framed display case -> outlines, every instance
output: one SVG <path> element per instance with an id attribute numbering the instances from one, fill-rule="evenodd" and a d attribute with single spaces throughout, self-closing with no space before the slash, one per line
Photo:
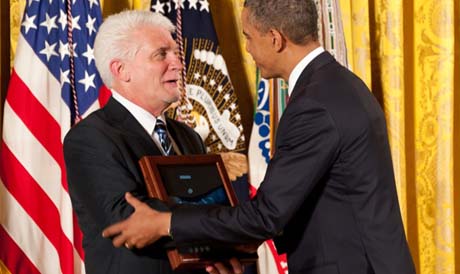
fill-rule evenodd
<path id="1" fill-rule="evenodd" d="M 163 201 L 171 207 L 183 204 L 214 204 L 235 206 L 238 202 L 221 157 L 217 155 L 207 154 L 209 155 L 166 156 L 145 156 L 139 161 L 145 180 L 149 196 Z M 227 260 L 235 256 L 244 264 L 255 263 L 257 259 L 257 253 L 247 253 L 238 251 L 236 247 L 221 244 L 201 243 L 191 243 L 181 246 L 176 246 L 172 240 L 168 245 L 168 257 L 173 270 L 202 268 L 217 261 Z"/>

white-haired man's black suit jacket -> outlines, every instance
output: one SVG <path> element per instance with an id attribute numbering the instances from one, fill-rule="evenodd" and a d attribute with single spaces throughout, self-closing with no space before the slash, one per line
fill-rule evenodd
<path id="1" fill-rule="evenodd" d="M 154 200 L 148 198 L 143 177 L 138 162 L 141 157 L 147 155 L 162 155 L 149 135 L 134 117 L 118 102 L 112 97 L 105 107 L 92 114 L 69 131 L 64 142 L 64 152 L 70 196 L 78 218 L 79 225 L 83 232 L 83 246 L 85 253 L 86 274 L 143 274 L 147 273 L 158 274 L 172 273 L 166 254 L 160 243 L 149 246 L 141 250 L 129 250 L 125 248 L 114 248 L 110 239 L 104 239 L 101 234 L 103 229 L 109 225 L 127 218 L 134 211 L 124 198 L 125 192 L 131 192 L 138 198 L 156 209 L 165 209 L 164 205 Z M 168 130 L 183 154 L 204 154 L 206 150 L 198 134 L 184 124 L 167 118 Z"/>
<path id="2" fill-rule="evenodd" d="M 325 52 L 317 57 L 305 68 L 295 86 L 287 107 L 281 118 L 276 136 L 275 153 L 269 164 L 265 177 L 254 199 L 235 208 L 201 208 L 186 206 L 175 209 L 172 216 L 172 235 L 177 242 L 182 242 L 208 239 L 231 243 L 242 243 L 274 237 L 279 252 L 287 252 L 289 274 L 409 274 L 416 273 L 408 247 L 400 214 L 384 115 L 378 103 L 363 82 L 351 72 L 337 63 L 329 53 Z"/>

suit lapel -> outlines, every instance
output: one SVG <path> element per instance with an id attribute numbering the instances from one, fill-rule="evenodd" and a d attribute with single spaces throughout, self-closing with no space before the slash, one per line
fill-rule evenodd
<path id="1" fill-rule="evenodd" d="M 188 145 L 189 141 L 185 138 L 184 139 L 184 134 L 183 130 L 179 127 L 178 122 L 174 120 L 167 117 L 166 119 L 167 121 L 167 125 L 168 131 L 170 135 L 179 149 L 181 153 L 185 155 L 188 154 L 192 154 L 189 148 L 190 147 L 192 146 Z"/>
<path id="2" fill-rule="evenodd" d="M 133 146 L 141 146 L 144 151 L 146 155 L 161 155 L 160 151 L 152 139 L 152 138 L 145 130 L 142 126 L 128 110 L 117 101 L 111 97 L 106 105 L 103 109 L 105 113 L 109 123 L 120 130 L 120 134 L 125 135 L 128 140 L 130 140 L 130 144 Z"/>
<path id="3" fill-rule="evenodd" d="M 106 114 L 106 118 L 109 123 L 120 130 L 120 134 L 125 135 L 126 139 L 129 140 L 130 146 L 135 147 L 144 152 L 144 155 L 162 155 L 161 150 L 157 147 L 152 138 L 145 130 L 142 126 L 129 111 L 113 98 L 110 98 L 103 110 Z M 190 134 L 185 129 L 186 126 L 170 118 L 166 117 L 167 130 L 182 154 L 197 154 L 202 153 L 201 151 L 194 142 L 200 142 L 197 140 L 192 140 Z"/>

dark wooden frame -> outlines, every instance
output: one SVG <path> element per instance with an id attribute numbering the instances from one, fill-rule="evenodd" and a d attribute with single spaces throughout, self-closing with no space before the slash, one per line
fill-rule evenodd
<path id="1" fill-rule="evenodd" d="M 140 160 L 140 164 L 146 183 L 149 196 L 160 199 L 161 200 L 167 202 L 169 201 L 169 196 L 164 185 L 169 182 L 163 182 L 162 177 L 161 179 L 159 168 L 163 166 L 189 165 L 192 166 L 207 165 L 212 164 L 216 167 L 220 176 L 220 179 L 227 195 L 227 197 L 231 206 L 235 206 L 238 202 L 236 195 L 231 184 L 223 162 L 220 155 L 210 155 L 180 156 L 170 156 L 166 157 L 162 156 L 148 156 L 144 157 Z"/>
<path id="2" fill-rule="evenodd" d="M 217 169 L 231 207 L 237 205 L 238 201 L 230 181 L 223 162 L 220 155 L 210 155 L 178 156 L 146 156 L 140 159 L 139 163 L 141 167 L 145 180 L 149 197 L 156 198 L 170 204 L 169 196 L 164 185 L 168 183 L 163 181 L 159 169 L 162 166 L 191 165 L 189 166 L 210 165 L 214 165 Z M 202 257 L 197 254 L 180 252 L 177 248 L 167 249 L 167 253 L 171 266 L 174 270 L 203 268 L 214 263 L 216 261 L 208 257 Z M 257 258 L 257 254 L 236 253 L 241 263 L 246 264 L 256 263 Z M 199 248 L 203 248 L 201 245 Z"/>

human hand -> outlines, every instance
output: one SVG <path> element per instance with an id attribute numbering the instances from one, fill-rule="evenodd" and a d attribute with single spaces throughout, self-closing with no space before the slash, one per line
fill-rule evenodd
<path id="1" fill-rule="evenodd" d="M 231 267 L 231 269 L 225 264 L 221 262 L 218 262 L 213 265 L 208 266 L 206 267 L 206 271 L 211 274 L 241 274 L 244 272 L 244 268 L 240 261 L 235 258 L 229 259 L 229 263 Z"/>
<path id="2" fill-rule="evenodd" d="M 169 229 L 171 217 L 171 213 L 165 213 L 159 212 L 151 208 L 146 204 L 137 199 L 129 193 L 125 193 L 125 200 L 136 210 L 125 220 L 114 224 L 104 229 L 102 236 L 105 238 L 113 237 L 112 242 L 115 247 L 121 247 L 123 244 L 126 248 L 130 249 L 134 247 L 138 248 L 142 248 L 156 241 L 163 236 L 167 236 Z"/>
<path id="3" fill-rule="evenodd" d="M 230 180 L 233 181 L 235 180 L 239 177 L 246 173 L 248 173 L 248 161 L 246 155 L 240 153 L 230 152 L 226 152 L 224 153 L 220 153 L 220 155 L 223 161 L 225 168 L 227 171 Z"/>

